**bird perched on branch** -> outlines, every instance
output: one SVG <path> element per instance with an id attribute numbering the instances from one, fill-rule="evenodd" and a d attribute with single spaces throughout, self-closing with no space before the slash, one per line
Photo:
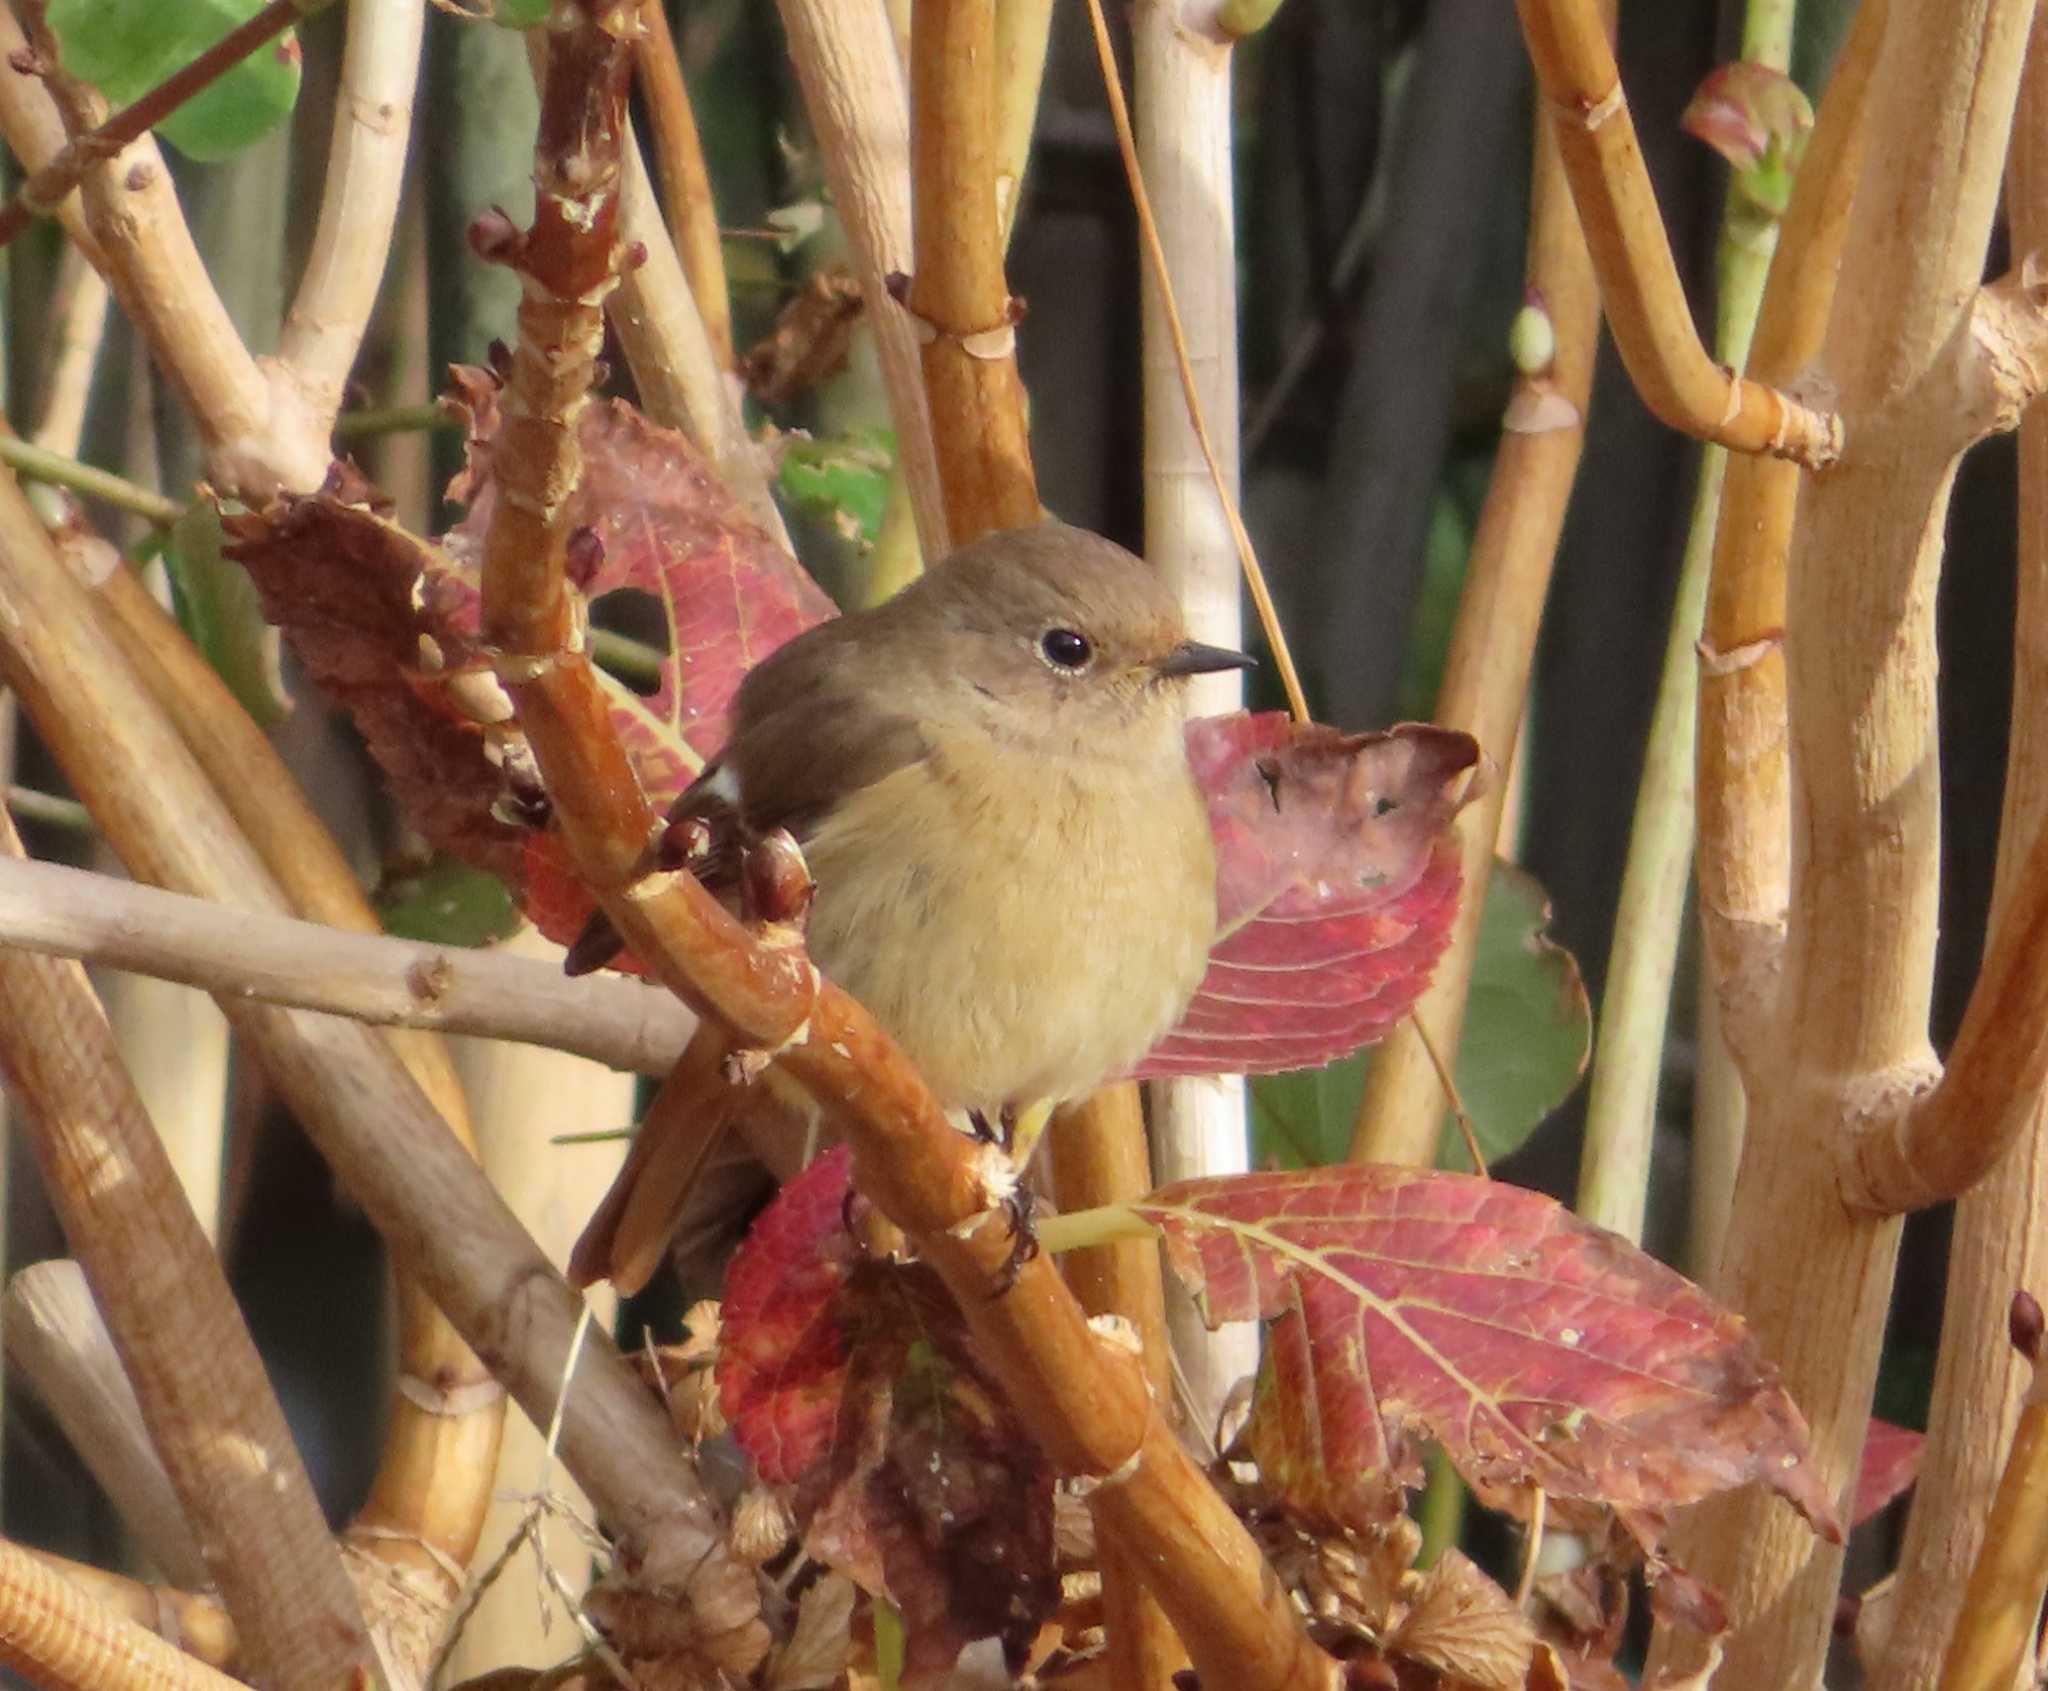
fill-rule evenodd
<path id="1" fill-rule="evenodd" d="M 1201 979 L 1215 932 L 1215 860 L 1207 814 L 1184 752 L 1182 682 L 1193 675 L 1252 663 L 1245 654 L 1190 641 L 1176 600 L 1156 572 L 1126 550 L 1080 529 L 1048 522 L 975 540 L 881 606 L 826 622 L 789 641 L 750 672 L 736 694 L 730 742 L 674 804 L 664 837 L 713 890 L 734 890 L 749 844 L 782 827 L 800 842 L 816 888 L 806 933 L 812 959 L 871 1012 L 917 1066 L 943 1106 L 987 1120 L 1036 1103 L 1068 1101 L 1131 1069 L 1180 1017 Z M 570 948 L 569 972 L 587 972 L 616 956 L 621 942 L 600 914 Z"/>

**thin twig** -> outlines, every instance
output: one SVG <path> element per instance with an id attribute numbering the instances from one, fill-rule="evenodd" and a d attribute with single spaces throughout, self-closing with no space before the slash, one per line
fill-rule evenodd
<path id="1" fill-rule="evenodd" d="M 1525 1608 L 1531 1598 L 1541 1560 L 1547 1512 L 1547 1493 L 1540 1487 L 1533 1487 L 1532 1491 L 1529 1520 L 1521 1569 L 1513 1599 L 1516 1609 Z"/>
<path id="2" fill-rule="evenodd" d="M 1841 418 L 1803 404 L 1782 390 L 1736 375 L 1714 362 L 1700 344 L 1638 144 L 1597 0 L 1517 0 L 1525 37 L 1550 114 L 1601 288 L 1602 302 L 1619 351 L 1647 407 L 1669 426 L 1737 452 L 1773 454 L 1816 469 L 1832 463 L 1843 451 Z"/>
<path id="3" fill-rule="evenodd" d="M 111 158 L 229 70 L 293 24 L 325 7 L 331 0 L 271 0 L 259 12 L 221 38 L 214 46 L 85 135 L 75 136 L 49 164 L 34 172 L 0 213 L 0 248 L 28 228 L 37 216 L 50 214 L 94 166 Z"/>
<path id="4" fill-rule="evenodd" d="M 720 231 L 708 171 L 694 113 L 663 0 L 642 0 L 643 32 L 635 44 L 635 65 L 653 126 L 656 159 L 667 220 L 719 368 L 729 370 L 735 367 L 730 300 Z"/>
<path id="5" fill-rule="evenodd" d="M 1489 1177 L 1488 1165 L 1480 1146 L 1475 1127 L 1457 1086 L 1455 1076 L 1421 1018 L 1411 1012 L 1407 1021 L 1428 1058 L 1458 1126 L 1475 1173 L 1484 1178 Z"/>
<path id="6" fill-rule="evenodd" d="M 344 411 L 335 418 L 334 435 L 341 440 L 372 438 L 393 433 L 440 430 L 459 430 L 467 427 L 465 420 L 442 400 L 416 405 L 399 405 Z"/>
<path id="7" fill-rule="evenodd" d="M 1128 109 L 1123 94 L 1102 0 L 1089 0 L 1090 16 L 1107 97 L 1135 209 L 1149 273 L 1161 293 L 1179 375 L 1197 441 L 1222 505 L 1246 580 L 1295 720 L 1309 721 L 1307 701 L 1256 554 L 1205 422 L 1159 234 L 1141 172 Z"/>
<path id="8" fill-rule="evenodd" d="M 6 433 L 0 433 L 0 460 L 28 479 L 61 487 L 142 517 L 158 527 L 169 527 L 185 513 L 185 505 L 104 470 Z"/>

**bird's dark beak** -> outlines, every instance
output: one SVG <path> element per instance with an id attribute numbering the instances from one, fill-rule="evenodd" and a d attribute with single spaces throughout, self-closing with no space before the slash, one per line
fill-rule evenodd
<path id="1" fill-rule="evenodd" d="M 1175 677 L 1209 673 L 1235 668 L 1243 669 L 1257 666 L 1257 660 L 1248 654 L 1235 650 L 1188 641 L 1180 644 L 1154 663 L 1155 673 L 1162 677 Z"/>

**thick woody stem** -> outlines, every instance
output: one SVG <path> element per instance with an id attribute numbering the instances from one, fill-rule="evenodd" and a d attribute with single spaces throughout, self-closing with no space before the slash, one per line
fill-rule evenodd
<path id="1" fill-rule="evenodd" d="M 1898 1561 L 1899 1589 L 1917 1594 L 1905 1624 L 1894 1625 L 1866 1665 L 1874 1691 L 1920 1691 L 1934 1682 L 1942 1646 L 1964 1614 L 1965 1571 L 1983 1538 L 2003 1452 L 2011 1441 L 2029 1371 L 2007 1340 L 2007 1302 L 2014 1287 L 2048 1284 L 2048 1239 L 2038 1222 L 2048 1204 L 2048 1144 L 2040 1082 L 2024 1086 L 2017 1078 L 1996 1100 L 1991 1119 L 2028 1118 L 1999 1174 L 1962 1196 L 1956 1208 L 1927 1443 Z M 2013 950 L 2044 884 L 2040 842 L 2048 823 L 2048 421 L 2035 414 L 2019 430 L 2018 610 L 2014 620 L 2014 684 L 1999 857 L 1994 883 L 1990 951 L 1967 1018 L 1978 1018 L 1978 998 L 1999 973 L 2000 956 Z M 2048 239 L 2048 15 L 2037 8 L 2007 168 L 2007 209 L 2015 251 L 2030 252 Z M 1937 1097 L 1982 1068 L 1958 1042 Z"/>
<path id="2" fill-rule="evenodd" d="M 133 1382 L 143 1418 L 237 1629 L 252 1670 L 272 1685 L 322 1691 L 377 1669 L 360 1610 L 268 1380 L 215 1256 L 123 1068 L 103 1011 L 77 963 L 0 951 L 0 1063 L 24 1115 L 45 1185 Z M 0 851 L 21 855 L 11 825 L 0 817 Z"/>
<path id="3" fill-rule="evenodd" d="M 120 1616 L 46 1559 L 16 1545 L 0 1540 L 0 1660 L 46 1691 L 247 1691 L 246 1684 L 177 1649 L 143 1627 Z"/>
<path id="4" fill-rule="evenodd" d="M 1552 120 L 1617 347 L 1646 406 L 1669 426 L 1737 452 L 1773 454 L 1815 468 L 1831 463 L 1842 449 L 1840 419 L 1715 363 L 1700 344 L 1624 98 L 1610 41 L 1595 0 L 1517 0 L 1525 37 Z"/>
<path id="5" fill-rule="evenodd" d="M 1136 1358 L 1096 1337 L 1054 1266 L 1042 1257 L 1026 1263 L 999 1298 L 1012 1243 L 995 1207 L 990 1159 L 951 1128 L 926 1087 L 874 1021 L 798 956 L 762 947 L 689 875 L 633 876 L 654 819 L 611 728 L 563 588 L 566 534 L 559 513 L 579 471 L 574 429 L 595 351 L 595 312 L 611 282 L 629 5 L 615 0 L 580 17 L 561 11 L 544 94 L 536 221 L 520 256 L 527 287 L 497 463 L 503 491 L 484 544 L 484 626 L 546 779 L 569 852 L 632 948 L 668 984 L 741 1040 L 775 1053 L 785 1072 L 841 1120 L 855 1147 L 857 1181 L 945 1279 L 1024 1422 L 1061 1472 L 1097 1478 L 1096 1504 L 1107 1530 L 1141 1558 L 1204 1675 L 1254 1691 L 1332 1684 L 1335 1667 L 1310 1646 L 1249 1536 L 1181 1449 L 1150 1397 Z"/>
<path id="6" fill-rule="evenodd" d="M 915 261 L 908 301 L 924 337 L 923 366 L 952 541 L 960 545 L 989 531 L 1033 525 L 1040 515 L 1022 387 L 1015 361 L 1015 307 L 1005 282 L 1003 225 L 993 124 L 995 47 L 994 0 L 919 0 L 912 13 L 911 76 Z"/>
<path id="7" fill-rule="evenodd" d="M 660 1075 L 673 1066 L 695 1022 L 671 994 L 618 974 L 599 973 L 571 981 L 552 963 L 490 949 L 450 948 L 359 933 L 289 918 L 237 911 L 231 920 L 218 904 L 50 863 L 0 861 L 0 943 L 249 998 L 313 1009 L 375 1024 L 516 1041 L 573 1053 L 630 1073 Z"/>
<path id="8" fill-rule="evenodd" d="M 1700 920 L 1716 981 L 1724 1035 L 1739 1059 L 1758 1050 L 1773 1022 L 1790 894 L 1791 834 L 1784 653 L 1786 566 L 1803 475 L 1792 463 L 1739 455 L 1726 468 L 1701 649 L 1698 765 L 1698 867 Z M 1852 199 L 1861 168 L 1868 86 L 1885 27 L 1888 0 L 1862 6 L 1824 98 L 1795 186 L 1760 312 L 1749 366 L 1762 381 L 1788 382 L 1817 356 L 1833 300 Z"/>
<path id="9" fill-rule="evenodd" d="M 898 459 L 924 557 L 936 561 L 951 545 L 915 321 L 890 291 L 890 278 L 912 270 L 909 118 L 901 65 L 884 0 L 780 0 L 778 9 L 812 126 L 820 140 L 832 202 L 848 234 L 896 430 Z"/>
<path id="10" fill-rule="evenodd" d="M 714 354 L 721 369 L 731 370 L 735 363 L 728 284 L 721 236 L 702 144 L 663 0 L 642 0 L 643 32 L 635 47 L 636 70 L 653 124 L 656 161 L 667 220 Z"/>
<path id="11" fill-rule="evenodd" d="M 1973 0 L 1937 13 L 1906 6 L 1891 11 L 1870 86 L 1864 162 L 1841 254 L 1844 278 L 1821 352 L 1847 431 L 1843 460 L 1803 489 L 1788 570 L 1786 641 L 1794 838 L 1783 986 L 1761 1051 L 1745 1059 L 1752 1114 L 1718 1289 L 1747 1319 L 1809 1420 L 1818 1475 L 1831 1490 L 1852 1483 L 1867 1421 L 1899 1230 L 1845 1205 L 1840 1177 L 1862 1134 L 1885 1131 L 1935 1077 L 1927 1023 L 1938 914 L 1940 838 L 1934 604 L 1954 462 L 1987 413 L 1964 369 L 2034 0 Z M 1834 1611 L 1841 1555 L 1753 1489 L 1706 1504 L 1678 1535 L 1679 1559 L 1726 1594 L 1737 1625 L 1722 1671 L 1727 1683 L 1812 1683 L 1820 1674 Z M 1652 1661 L 1686 1666 L 1701 1652 L 1662 1637 Z"/>
<path id="12" fill-rule="evenodd" d="M 1494 764 L 1506 768 L 1518 736 L 1541 614 L 1583 442 L 1599 322 L 1599 297 L 1551 128 L 1539 124 L 1527 277 L 1532 298 L 1539 298 L 1555 333 L 1553 367 L 1518 383 L 1475 537 L 1435 714 L 1438 723 L 1471 731 Z M 1502 780 L 1463 813 L 1458 823 L 1463 884 L 1451 941 L 1414 1013 L 1381 1046 L 1370 1071 L 1351 1145 L 1353 1160 L 1427 1164 L 1433 1161 L 1447 1102 L 1430 1049 L 1454 1063 L 1508 783 Z"/>

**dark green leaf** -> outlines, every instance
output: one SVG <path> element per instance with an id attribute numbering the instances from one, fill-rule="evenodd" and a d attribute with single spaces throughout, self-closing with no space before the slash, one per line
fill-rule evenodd
<path id="1" fill-rule="evenodd" d="M 181 625 L 255 720 L 266 727 L 283 719 L 292 709 L 278 666 L 278 634 L 263 618 L 256 591 L 245 570 L 222 555 L 223 535 L 217 508 L 208 501 L 196 502 L 172 527 L 162 555 L 171 584 L 174 608 Z"/>
<path id="2" fill-rule="evenodd" d="M 470 867 L 453 858 L 437 855 L 423 869 L 388 878 L 378 890 L 376 906 L 387 930 L 396 937 L 426 942 L 474 947 L 505 939 L 518 930 L 523 921 L 503 881 L 486 871 Z"/>
<path id="3" fill-rule="evenodd" d="M 116 108 L 127 105 L 197 58 L 261 9 L 262 0 L 51 0 L 46 12 L 66 70 L 98 86 Z M 288 30 L 241 61 L 159 123 L 157 131 L 191 159 L 208 162 L 232 156 L 275 128 L 294 108 L 300 81 L 300 50 L 295 32 Z"/>

